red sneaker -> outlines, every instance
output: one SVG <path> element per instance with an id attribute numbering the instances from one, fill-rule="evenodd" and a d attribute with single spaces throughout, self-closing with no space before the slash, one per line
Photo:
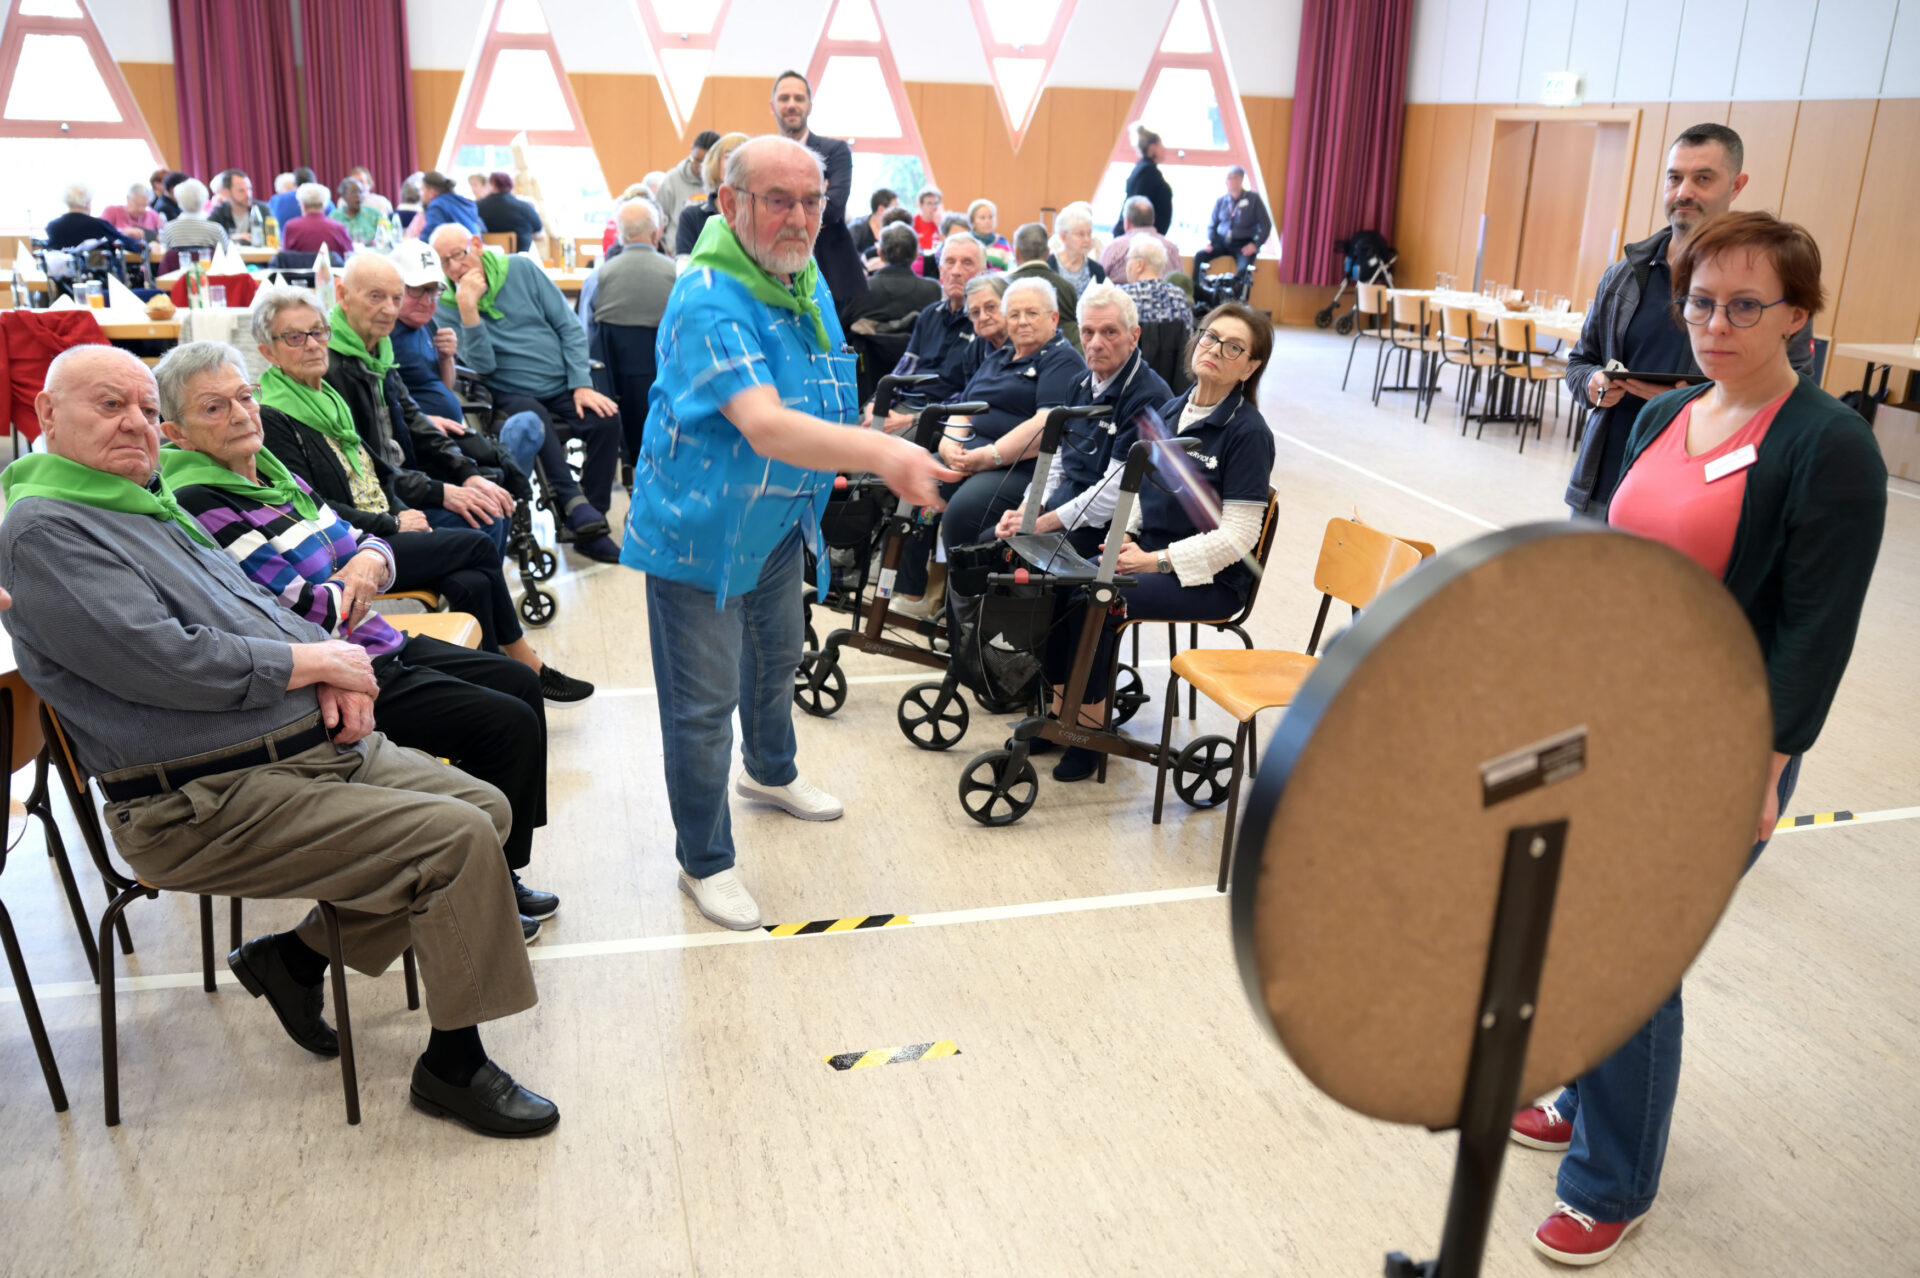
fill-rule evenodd
<path id="1" fill-rule="evenodd" d="M 1572 1266 L 1587 1266 L 1600 1264 L 1612 1256 L 1626 1236 L 1644 1219 L 1644 1215 L 1624 1222 L 1600 1222 L 1562 1202 L 1556 1202 L 1555 1212 L 1538 1227 L 1533 1239 L 1536 1249 L 1555 1261 Z"/>
<path id="2" fill-rule="evenodd" d="M 1530 1107 L 1516 1113 L 1512 1122 L 1510 1136 L 1515 1142 L 1531 1148 L 1559 1152 L 1569 1149 L 1572 1133 L 1572 1123 L 1564 1119 L 1553 1102 Z"/>

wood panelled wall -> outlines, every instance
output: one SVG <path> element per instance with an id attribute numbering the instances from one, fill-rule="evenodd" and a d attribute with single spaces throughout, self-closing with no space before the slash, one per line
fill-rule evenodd
<path id="1" fill-rule="evenodd" d="M 1750 181 L 1734 207 L 1767 210 L 1807 226 L 1821 247 L 1828 304 L 1814 327 L 1839 342 L 1906 342 L 1920 337 L 1920 241 L 1911 232 L 1912 212 L 1920 203 L 1920 99 L 1715 103 L 1621 102 L 1641 112 L 1622 245 L 1646 237 L 1662 224 L 1664 158 L 1671 136 L 1696 123 L 1726 123 L 1742 135 Z M 1489 104 L 1410 104 L 1407 110 L 1397 218 L 1398 279 L 1429 287 L 1437 270 L 1470 279 L 1494 142 L 1493 113 L 1503 107 Z M 1825 386 L 1835 393 L 1858 386 L 1862 370 L 1857 360 L 1830 360 Z"/>
<path id="2" fill-rule="evenodd" d="M 180 149 L 176 91 L 174 81 L 174 63 L 123 62 L 118 64 L 137 105 L 152 131 L 155 141 L 169 164 L 178 163 Z M 116 192 L 114 200 L 103 203 L 117 202 L 120 193 Z"/>

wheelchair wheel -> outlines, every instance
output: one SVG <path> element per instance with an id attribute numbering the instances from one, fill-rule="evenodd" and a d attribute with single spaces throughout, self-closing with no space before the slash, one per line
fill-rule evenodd
<path id="1" fill-rule="evenodd" d="M 559 561 L 551 549 L 542 548 L 531 558 L 530 569 L 534 580 L 543 582 L 552 578 L 557 571 Z"/>
<path id="2" fill-rule="evenodd" d="M 1152 698 L 1146 691 L 1137 670 L 1129 664 L 1121 663 L 1117 669 L 1111 696 L 1113 711 L 1113 723 L 1116 727 L 1129 721 L 1142 707 L 1150 702 Z"/>
<path id="3" fill-rule="evenodd" d="M 1192 807 L 1204 809 L 1220 806 L 1227 800 L 1233 766 L 1234 743 L 1228 738 L 1218 735 L 1207 735 L 1196 739 L 1181 750 L 1175 762 L 1174 786 L 1179 797 Z"/>
<path id="4" fill-rule="evenodd" d="M 968 764 L 959 781 L 960 802 L 969 817 L 982 824 L 995 827 L 1009 825 L 1019 820 L 1032 808 L 1038 793 L 1037 775 L 1030 758 L 1023 760 L 1019 771 L 1003 783 L 1002 777 L 1012 752 L 1003 748 L 979 754 Z"/>
<path id="5" fill-rule="evenodd" d="M 1316 312 L 1313 317 L 1314 324 L 1317 328 L 1324 329 L 1328 328 L 1333 322 L 1333 306 L 1329 306 Z"/>
<path id="6" fill-rule="evenodd" d="M 803 655 L 795 675 L 794 698 L 797 705 L 808 714 L 817 717 L 830 717 L 843 707 L 847 692 L 846 679 L 836 661 L 828 661 L 820 652 L 808 651 Z M 826 663 L 817 690 L 812 684 L 814 668 L 822 662 Z"/>
<path id="7" fill-rule="evenodd" d="M 957 691 L 946 691 L 943 682 L 930 681 L 915 685 L 903 695 L 897 710 L 897 725 L 911 742 L 923 750 L 938 751 L 948 749 L 963 737 L 969 725 L 970 713 L 965 701 Z"/>
<path id="8" fill-rule="evenodd" d="M 551 623 L 558 610 L 557 600 L 551 593 L 537 588 L 529 588 L 521 597 L 518 603 L 518 610 L 524 625 L 533 628 L 544 628 Z"/>
<path id="9" fill-rule="evenodd" d="M 1340 317 L 1334 325 L 1335 332 L 1342 336 L 1347 336 L 1352 333 L 1354 326 L 1353 314 L 1349 313 Z"/>

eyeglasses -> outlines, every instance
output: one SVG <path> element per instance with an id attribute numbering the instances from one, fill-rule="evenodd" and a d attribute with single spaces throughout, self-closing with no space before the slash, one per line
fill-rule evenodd
<path id="1" fill-rule="evenodd" d="M 330 337 L 330 327 L 323 325 L 311 330 L 290 330 L 277 335 L 274 340 L 284 342 L 289 348 L 299 349 L 305 346 L 310 340 L 324 345 Z"/>
<path id="2" fill-rule="evenodd" d="M 464 248 L 447 254 L 441 255 L 440 260 L 442 264 L 443 268 L 458 260 L 467 256 L 469 251 Z"/>
<path id="3" fill-rule="evenodd" d="M 1222 338 L 1209 328 L 1200 334 L 1198 340 L 1198 349 L 1203 350 L 1218 347 L 1228 360 L 1237 360 L 1247 353 L 1247 345 L 1236 340 Z"/>
<path id="4" fill-rule="evenodd" d="M 442 285 L 435 283 L 418 286 L 407 286 L 405 290 L 407 297 L 418 300 L 433 300 L 438 298 L 442 291 Z"/>
<path id="5" fill-rule="evenodd" d="M 825 197 L 819 193 L 798 197 L 782 194 L 761 194 L 737 188 L 741 193 L 764 204 L 769 214 L 776 220 L 783 219 L 798 205 L 802 208 L 806 217 L 810 219 L 818 217 Z"/>
<path id="6" fill-rule="evenodd" d="M 1765 310 L 1786 303 L 1784 298 L 1764 304 L 1753 298 L 1736 298 L 1724 303 L 1718 303 L 1712 297 L 1688 293 L 1674 303 L 1685 323 L 1697 326 L 1710 324 L 1717 309 L 1724 309 L 1731 325 L 1738 328 L 1749 328 L 1758 323 Z"/>

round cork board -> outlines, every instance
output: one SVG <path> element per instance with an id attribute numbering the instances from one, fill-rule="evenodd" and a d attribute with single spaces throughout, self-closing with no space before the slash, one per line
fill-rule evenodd
<path id="1" fill-rule="evenodd" d="M 1376 1118 L 1443 1129 L 1458 1123 L 1509 828 L 1562 819 L 1570 823 L 1520 1095 L 1534 1097 L 1603 1061 L 1673 992 L 1724 910 L 1748 859 L 1767 782 L 1772 725 L 1765 668 L 1749 625 L 1727 591 L 1690 560 L 1663 545 L 1588 525 L 1546 524 L 1493 533 L 1428 562 L 1377 600 L 1333 646 L 1284 716 L 1263 756 L 1238 839 L 1231 903 L 1235 944 L 1248 994 L 1301 1071 L 1337 1101 Z"/>

